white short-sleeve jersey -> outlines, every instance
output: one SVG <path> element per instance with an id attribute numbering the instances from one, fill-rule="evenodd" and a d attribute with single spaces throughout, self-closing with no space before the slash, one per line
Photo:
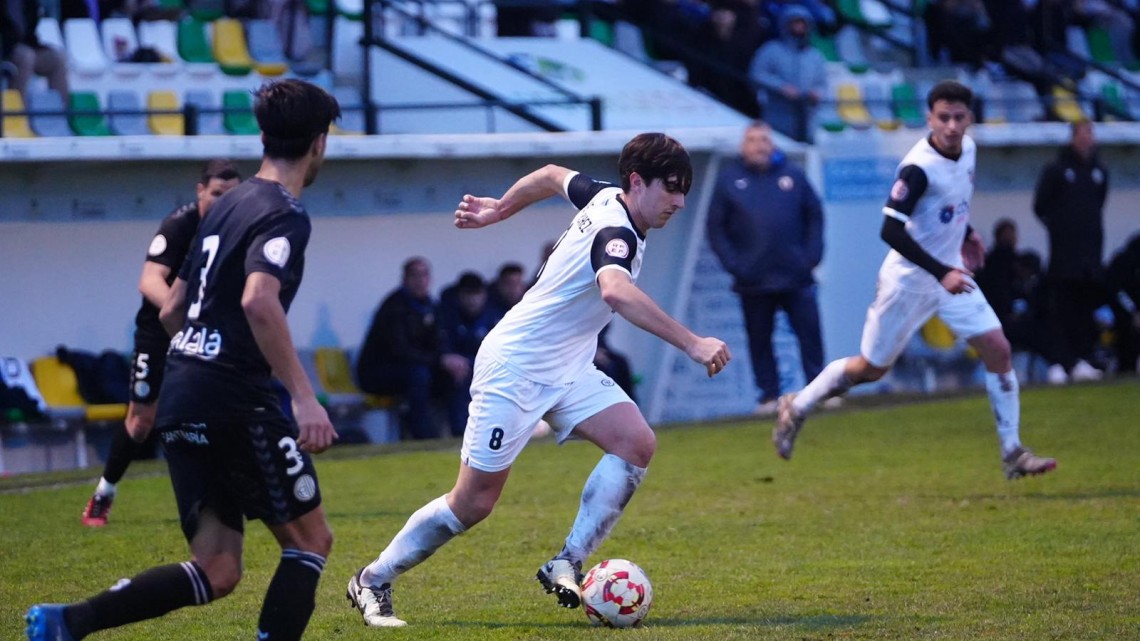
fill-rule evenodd
<path id="1" fill-rule="evenodd" d="M 928 253 L 943 264 L 963 268 L 961 249 L 969 219 L 971 197 L 973 193 L 976 155 L 976 145 L 969 136 L 963 136 L 961 155 L 955 159 L 944 156 L 924 138 L 914 145 L 899 164 L 889 198 L 883 209 L 884 214 L 903 221 L 910 236 Z M 941 287 L 935 277 L 892 249 L 888 254 L 880 270 L 881 279 L 909 290 L 925 290 Z"/>
<path id="2" fill-rule="evenodd" d="M 564 192 L 573 205 L 580 208 L 540 271 L 536 282 L 485 338 L 480 348 L 480 357 L 490 357 L 515 374 L 544 385 L 560 385 L 572 383 L 591 365 L 595 354 L 598 335 L 615 313 L 601 297 L 596 277 L 604 270 L 623 270 L 635 283 L 639 274 L 645 247 L 645 238 L 635 227 L 617 186 L 572 172 L 564 183 Z"/>

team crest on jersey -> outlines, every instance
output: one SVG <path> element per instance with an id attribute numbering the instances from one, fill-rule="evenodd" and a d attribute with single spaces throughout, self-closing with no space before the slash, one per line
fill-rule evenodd
<path id="1" fill-rule="evenodd" d="M 168 244 L 165 236 L 161 234 L 157 234 L 153 239 L 148 249 L 148 256 L 158 256 L 165 252 Z"/>
<path id="2" fill-rule="evenodd" d="M 794 186 L 794 181 L 792 177 L 788 176 L 781 176 L 778 180 L 778 187 L 783 191 L 791 191 Z"/>
<path id="3" fill-rule="evenodd" d="M 743 190 L 747 189 L 748 185 L 748 180 L 744 178 L 739 178 L 734 181 L 734 185 L 738 190 Z"/>
<path id="4" fill-rule="evenodd" d="M 308 474 L 304 474 L 296 480 L 293 491 L 295 496 L 299 501 L 306 502 L 312 500 L 316 493 L 316 483 L 312 476 Z"/>
<path id="5" fill-rule="evenodd" d="M 134 392 L 137 396 L 141 397 L 145 397 L 149 394 L 150 388 L 149 384 L 145 381 L 137 381 L 134 386 Z"/>
<path id="6" fill-rule="evenodd" d="M 905 181 L 901 179 L 897 179 L 890 191 L 890 199 L 896 202 L 903 202 L 907 197 L 909 192 L 908 187 Z"/>
<path id="7" fill-rule="evenodd" d="M 1094 168 L 1091 173 L 1092 180 L 1097 184 L 1101 184 L 1104 180 L 1104 175 L 1103 171 L 1099 168 Z"/>
<path id="8" fill-rule="evenodd" d="M 619 238 L 608 242 L 605 247 L 605 253 L 609 256 L 620 259 L 624 259 L 629 256 L 630 250 L 628 243 Z"/>
<path id="9" fill-rule="evenodd" d="M 263 254 L 269 262 L 279 267 L 284 267 L 289 258 L 291 250 L 290 244 L 287 238 L 283 237 L 277 237 L 266 242 L 263 247 Z"/>

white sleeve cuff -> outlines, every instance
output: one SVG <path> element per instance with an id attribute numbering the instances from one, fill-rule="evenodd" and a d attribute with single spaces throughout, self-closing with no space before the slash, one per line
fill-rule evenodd
<path id="1" fill-rule="evenodd" d="M 883 206 L 882 213 L 886 216 L 893 218 L 905 224 L 909 220 L 908 216 L 889 207 Z"/>
<path id="2" fill-rule="evenodd" d="M 581 172 L 575 171 L 569 171 L 563 182 L 562 187 L 563 195 L 569 199 L 569 191 L 568 193 L 570 182 Z"/>

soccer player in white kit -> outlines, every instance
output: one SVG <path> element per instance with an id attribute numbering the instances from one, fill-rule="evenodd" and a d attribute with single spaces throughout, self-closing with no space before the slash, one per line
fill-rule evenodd
<path id="1" fill-rule="evenodd" d="M 577 517 L 561 551 L 538 570 L 538 581 L 565 607 L 579 607 L 582 563 L 610 533 L 644 476 L 656 444 L 654 433 L 627 394 L 593 365 L 598 335 L 615 313 L 677 347 L 706 369 L 710 377 L 722 371 L 731 357 L 726 343 L 716 338 L 698 336 L 669 316 L 635 285 L 642 264 L 647 231 L 665 226 L 673 214 L 682 208 L 693 177 L 688 154 L 676 140 L 657 132 L 638 135 L 626 144 L 619 159 L 620 187 L 550 164 L 521 178 L 500 198 L 465 196 L 455 212 L 455 226 L 472 230 L 499 222 L 538 201 L 562 194 L 579 210 L 538 275 L 536 282 L 486 337 L 475 359 L 469 418 L 463 440 L 458 478 L 452 490 L 416 511 L 374 562 L 358 571 L 349 581 L 347 595 L 370 627 L 394 627 L 406 625 L 392 610 L 391 586 L 397 577 L 432 555 L 438 548 L 489 516 L 504 487 L 512 464 L 527 442 L 534 424 L 545 417 L 560 442 L 572 436 L 593 442 L 605 452 L 585 484 Z"/>
<path id="2" fill-rule="evenodd" d="M 867 313 L 859 355 L 834 360 L 800 392 L 781 396 L 772 440 L 780 457 L 790 459 L 796 438 L 810 410 L 820 401 L 844 393 L 856 384 L 878 380 L 887 373 L 913 334 L 936 312 L 955 334 L 966 338 L 980 355 L 986 370 L 986 388 L 995 417 L 1004 473 L 1010 479 L 1050 471 L 1057 465 L 1054 459 L 1037 456 L 1021 444 L 1019 433 L 1019 385 L 1012 366 L 1010 345 L 995 314 L 972 278 L 972 270 L 982 266 L 985 248 L 981 238 L 968 224 L 970 201 L 973 192 L 976 150 L 975 142 L 964 133 L 971 123 L 972 91 L 956 81 L 942 81 L 927 95 L 929 135 L 917 143 L 900 162 L 884 212 L 881 236 L 891 248 L 880 269 L 876 296 Z"/>

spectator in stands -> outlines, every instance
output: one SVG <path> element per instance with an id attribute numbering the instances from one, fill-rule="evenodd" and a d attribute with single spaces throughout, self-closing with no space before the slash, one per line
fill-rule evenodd
<path id="1" fill-rule="evenodd" d="M 758 50 L 750 66 L 749 76 L 760 85 L 758 97 L 764 119 L 776 130 L 797 140 L 810 142 L 815 126 L 815 110 L 827 88 L 826 61 L 822 53 L 810 45 L 810 34 L 814 24 L 811 15 L 803 6 L 791 5 L 781 13 L 782 24 L 781 37 L 766 43 Z"/>
<path id="2" fill-rule="evenodd" d="M 190 248 L 200 222 L 217 199 L 240 183 L 241 178 L 234 163 L 225 159 L 215 159 L 204 165 L 196 187 L 196 199 L 179 207 L 164 218 L 150 243 L 137 287 L 143 298 L 135 318 L 134 347 L 130 366 L 128 409 L 124 425 L 116 428 L 101 478 L 82 515 L 82 524 L 88 526 L 105 526 L 116 494 L 116 485 L 123 477 L 132 460 L 139 456 L 143 443 L 147 441 L 153 429 L 170 338 L 159 320 L 159 312 L 166 299 Z"/>
<path id="3" fill-rule="evenodd" d="M 835 11 L 827 0 L 763 0 L 760 7 L 759 20 L 764 41 L 775 39 L 781 36 L 782 17 L 785 10 L 793 6 L 805 9 L 809 12 L 814 21 L 816 30 L 821 34 L 830 35 L 835 33 L 839 27 L 838 17 Z"/>
<path id="4" fill-rule="evenodd" d="M 13 64 L 16 70 L 11 86 L 25 96 L 33 73 L 46 78 L 50 89 L 58 92 L 66 99 L 69 91 L 65 53 L 40 42 L 36 35 L 41 9 L 39 0 L 0 0 L 0 58 Z"/>
<path id="5" fill-rule="evenodd" d="M 1118 370 L 1122 372 L 1140 372 L 1140 287 L 1140 234 L 1136 234 L 1111 260 L 1106 271 L 1106 281 L 1109 298 L 1115 317 L 1113 329 Z"/>
<path id="6" fill-rule="evenodd" d="M 464 272 L 450 289 L 455 293 L 451 296 L 441 297 L 440 320 L 444 340 L 442 350 L 446 353 L 459 355 L 466 360 L 468 374 L 463 380 L 456 380 L 454 385 L 446 391 L 446 402 L 451 436 L 462 436 L 466 425 L 470 400 L 471 372 L 478 349 L 487 333 L 493 328 L 499 317 L 487 306 L 487 287 L 481 276 L 474 272 Z"/>
<path id="7" fill-rule="evenodd" d="M 927 4 L 923 17 L 926 28 L 929 53 L 934 60 L 944 63 L 966 64 L 975 69 L 982 65 L 991 31 L 992 24 L 985 5 L 981 0 L 936 0 Z"/>
<path id="8" fill-rule="evenodd" d="M 612 379 L 630 398 L 633 402 L 637 402 L 634 376 L 628 357 L 615 349 L 608 343 L 607 335 L 611 326 L 607 325 L 599 334 L 597 347 L 593 361 L 594 366 L 604 374 Z"/>
<path id="9" fill-rule="evenodd" d="M 758 394 L 757 415 L 774 415 L 780 394 L 779 377 L 772 341 L 776 311 L 784 310 L 799 341 L 802 368 L 807 381 L 816 378 L 823 364 L 823 350 L 813 271 L 822 259 L 824 222 L 821 202 L 801 169 L 788 162 L 785 155 L 773 145 L 771 127 L 758 120 L 745 129 L 738 158 L 725 164 L 717 179 L 709 206 L 706 231 L 712 249 L 733 279 L 733 289 L 740 297 Z"/>
<path id="10" fill-rule="evenodd" d="M 1098 379 L 1101 373 L 1090 365 L 1098 333 L 1093 313 L 1103 300 L 1103 208 L 1108 194 L 1109 174 L 1096 152 L 1096 142 L 1092 123 L 1086 120 L 1072 124 L 1070 142 L 1060 150 L 1056 159 L 1045 166 L 1039 176 L 1034 195 L 1033 210 L 1048 231 L 1050 245 L 1048 275 L 1050 294 L 1049 316 L 1058 326 L 1058 333 L 1071 347 L 1077 360 L 1069 375 L 1075 380 Z"/>
<path id="11" fill-rule="evenodd" d="M 1077 362 L 1067 344 L 1055 334 L 1055 325 L 1048 321 L 1048 308 L 1040 257 L 1032 252 L 1021 253 L 1017 250 L 1018 234 L 1016 224 L 1007 217 L 996 222 L 994 229 L 994 245 L 986 256 L 984 267 L 976 273 L 976 281 L 996 314 L 1011 344 L 1013 351 L 1027 351 L 1045 360 L 1048 365 L 1046 376 L 1048 383 L 1056 385 L 1068 383 L 1068 372 Z"/>
<path id="12" fill-rule="evenodd" d="M 443 352 L 444 340 L 439 323 L 437 306 L 430 293 L 431 266 L 425 257 L 412 257 L 403 264 L 402 284 L 385 298 L 375 314 L 365 337 L 357 363 L 358 384 L 364 392 L 380 395 L 399 395 L 406 400 L 408 407 L 406 422 L 411 437 L 415 439 L 437 438 L 440 434 L 434 415 L 433 400 L 470 376 L 470 364 L 461 355 Z"/>
<path id="13" fill-rule="evenodd" d="M 554 23 L 561 15 L 563 8 L 559 3 L 530 2 L 515 0 L 494 0 L 496 12 L 497 37 L 552 37 L 556 35 Z"/>
<path id="14" fill-rule="evenodd" d="M 719 0 L 713 7 L 708 20 L 698 27 L 696 36 L 701 44 L 700 52 L 708 58 L 716 62 L 716 66 L 694 59 L 687 64 L 690 85 L 703 88 L 732 108 L 754 117 L 758 112 L 755 94 L 745 81 L 750 63 L 762 40 L 762 32 L 758 21 L 756 8 L 753 2 L 742 0 Z"/>
<path id="15" fill-rule="evenodd" d="M 521 264 L 514 262 L 507 262 L 500 267 L 497 277 L 492 283 L 489 292 L 488 306 L 496 317 L 500 318 L 520 301 L 527 288 L 524 278 L 524 270 Z"/>

